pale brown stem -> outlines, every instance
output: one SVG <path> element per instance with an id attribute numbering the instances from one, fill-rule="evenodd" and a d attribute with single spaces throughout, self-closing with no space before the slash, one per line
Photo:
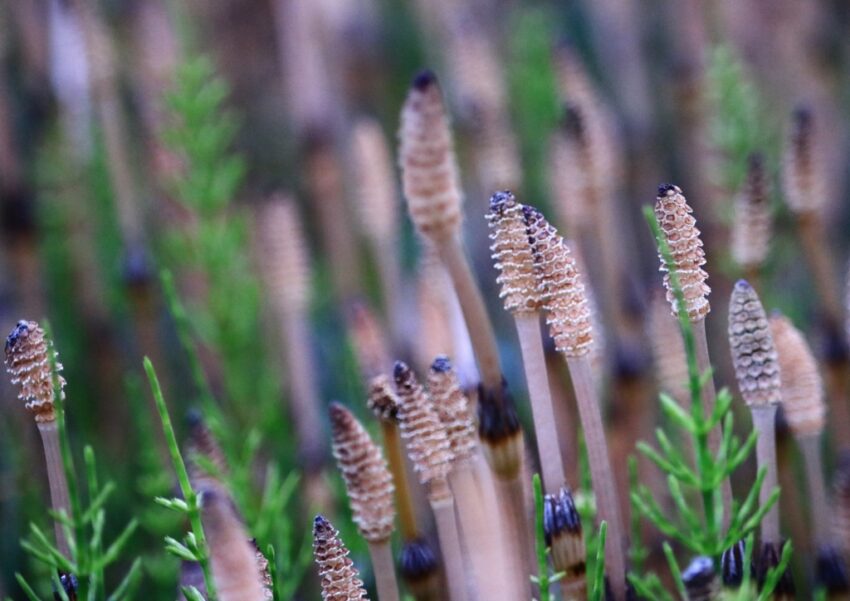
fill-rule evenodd
<path id="1" fill-rule="evenodd" d="M 706 328 L 704 318 L 692 323 L 692 328 L 696 350 L 698 368 L 701 375 L 711 368 L 711 362 L 708 348 Z M 701 391 L 704 415 L 708 416 L 712 415 L 715 406 L 716 392 L 713 375 L 705 383 Z M 724 508 L 722 524 L 724 531 L 729 524 L 733 497 L 730 480 L 726 477 L 721 485 L 721 494 Z M 709 448 L 712 454 L 716 455 L 721 445 L 722 437 L 721 427 L 719 424 L 709 432 L 708 437 Z"/>
<path id="2" fill-rule="evenodd" d="M 512 598 L 509 577 L 502 553 L 502 543 L 500 535 L 499 522 L 496 516 L 488 513 L 488 508 L 481 489 L 476 481 L 472 460 L 465 460 L 455 465 L 450 477 L 450 482 L 458 513 L 465 550 L 471 562 L 477 598 L 481 600 L 508 601 Z"/>
<path id="3" fill-rule="evenodd" d="M 369 542 L 369 550 L 376 582 L 378 601 L 399 601 L 399 596 L 391 545 L 389 540 L 378 542 L 379 543 Z"/>
<path id="4" fill-rule="evenodd" d="M 836 284 L 837 280 L 828 248 L 824 243 L 824 232 L 820 218 L 815 212 L 799 214 L 797 218 L 800 240 L 804 256 L 810 268 L 814 284 L 829 322 L 834 325 L 840 324 L 842 319 L 841 296 Z"/>
<path id="5" fill-rule="evenodd" d="M 308 459 L 318 461 L 324 453 L 323 446 L 319 443 L 317 434 L 324 430 L 323 423 L 320 413 L 320 403 L 315 381 L 316 372 L 310 348 L 306 311 L 300 308 L 282 309 L 280 313 L 282 335 L 290 393 L 290 409 L 300 443 L 301 450 Z"/>
<path id="6" fill-rule="evenodd" d="M 465 576 L 466 571 L 464 567 L 463 558 L 455 517 L 454 506 L 454 501 L 446 481 L 432 482 L 430 486 L 429 499 L 435 518 L 441 553 L 449 589 L 449 601 L 467 601 L 468 597 Z"/>
<path id="7" fill-rule="evenodd" d="M 482 381 L 486 387 L 496 390 L 501 388 L 502 377 L 496 341 L 492 325 L 487 314 L 485 304 L 479 288 L 475 280 L 462 245 L 458 236 L 454 236 L 437 245 L 438 254 L 450 276 L 458 298 L 477 361 Z"/>
<path id="8" fill-rule="evenodd" d="M 591 366 L 587 356 L 566 358 L 574 386 L 580 418 L 584 432 L 593 487 L 598 510 L 598 518 L 607 522 L 608 532 L 605 551 L 606 569 L 614 598 L 620 601 L 625 600 L 625 567 L 624 532 L 613 472 L 610 462 L 600 406 Z"/>
<path id="9" fill-rule="evenodd" d="M 404 323 L 406 318 L 401 299 L 402 282 L 401 269 L 399 262 L 397 249 L 398 247 L 396 238 L 391 238 L 374 245 L 375 258 L 381 279 L 381 285 L 382 299 L 394 349 L 404 352 L 411 346 L 410 341 L 405 339 Z"/>
<path id="10" fill-rule="evenodd" d="M 811 520 L 813 532 L 814 546 L 817 548 L 833 544 L 834 538 L 832 531 L 832 519 L 828 503 L 823 468 L 819 435 L 798 437 L 797 441 L 802 451 L 806 469 L 804 470 L 808 485 L 809 495 L 811 503 Z"/>
<path id="11" fill-rule="evenodd" d="M 38 428 L 41 435 L 45 457 L 52 507 L 55 512 L 64 512 L 67 517 L 71 516 L 69 499 L 68 486 L 64 470 L 57 424 L 55 422 L 39 423 Z M 70 550 L 63 525 L 57 520 L 54 524 L 57 546 L 60 552 L 67 557 L 70 557 Z"/>
<path id="12" fill-rule="evenodd" d="M 404 461 L 401 441 L 397 424 L 390 421 L 381 421 L 381 426 L 384 442 L 384 449 L 389 468 L 392 474 L 395 488 L 396 507 L 400 530 L 405 541 L 409 541 L 418 537 L 418 532 Z"/>
<path id="13" fill-rule="evenodd" d="M 565 472 L 559 446 L 557 429 L 543 349 L 543 339 L 540 328 L 539 313 L 516 313 L 514 317 L 519 339 L 531 406 L 543 479 L 544 489 L 547 493 L 556 493 L 565 482 Z"/>
<path id="14" fill-rule="evenodd" d="M 847 396 L 850 392 L 850 368 L 846 359 L 825 361 L 825 381 L 829 406 L 830 418 L 828 422 L 829 431 L 836 447 L 842 449 L 850 448 L 850 401 Z"/>
<path id="15" fill-rule="evenodd" d="M 759 469 L 766 468 L 766 475 L 759 494 L 760 505 L 764 506 L 773 491 L 777 486 L 777 471 L 775 433 L 776 405 L 767 405 L 769 406 L 751 407 L 753 425 L 758 434 L 756 449 L 757 462 Z M 777 502 L 764 517 L 761 523 L 761 544 L 770 543 L 779 544 L 781 541 L 779 523 L 779 502 Z"/>
<path id="16" fill-rule="evenodd" d="M 532 572 L 532 556 L 530 514 L 526 512 L 525 503 L 525 491 L 521 472 L 514 479 L 508 480 L 496 479 L 499 497 L 502 502 L 505 515 L 506 527 L 504 531 L 507 540 L 506 551 L 506 556 L 511 579 L 514 583 L 515 588 L 525 599 L 532 593 L 529 576 Z"/>

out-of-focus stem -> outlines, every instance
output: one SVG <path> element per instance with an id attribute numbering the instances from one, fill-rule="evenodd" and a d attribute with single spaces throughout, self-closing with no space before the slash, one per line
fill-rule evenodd
<path id="1" fill-rule="evenodd" d="M 399 601 L 398 586 L 395 573 L 394 563 L 390 541 L 388 540 L 378 543 L 369 543 L 369 550 L 376 582 L 378 601 Z"/>
<path id="2" fill-rule="evenodd" d="M 841 308 L 840 293 L 836 285 L 837 281 L 828 248 L 824 243 L 824 233 L 821 221 L 817 213 L 813 212 L 806 212 L 797 214 L 797 221 L 801 246 L 806 260 L 812 273 L 813 282 L 821 299 L 821 303 L 830 323 L 835 324 L 841 323 L 842 308 Z"/>
<path id="3" fill-rule="evenodd" d="M 577 404 L 584 433 L 599 519 L 608 522 L 608 532 L 605 551 L 606 568 L 615 599 L 624 601 L 626 581 L 623 526 L 612 468 L 610 463 L 599 401 L 589 359 L 586 355 L 577 357 L 566 357 L 576 395 Z"/>
<path id="4" fill-rule="evenodd" d="M 45 456 L 52 507 L 55 512 L 64 511 L 67 517 L 71 516 L 68 488 L 62 460 L 57 421 L 38 423 L 38 428 L 41 435 Z M 58 520 L 54 523 L 57 547 L 63 555 L 70 558 L 70 551 L 64 527 Z"/>
<path id="5" fill-rule="evenodd" d="M 449 601 L 466 601 L 468 597 L 465 578 L 465 571 L 463 563 L 463 555 L 460 544 L 454 510 L 454 501 L 446 481 L 432 482 L 429 499 L 435 519 L 441 551 L 449 589 Z"/>
<path id="6" fill-rule="evenodd" d="M 708 348 L 705 319 L 701 319 L 692 323 L 692 328 L 694 339 L 698 367 L 701 375 L 711 368 L 711 362 Z M 713 376 L 706 380 L 701 390 L 704 415 L 711 416 L 714 410 L 716 393 Z M 726 477 L 721 486 L 721 492 L 724 510 L 723 517 L 724 530 L 729 523 L 733 497 L 730 480 Z M 719 424 L 708 433 L 708 443 L 712 454 L 716 454 L 720 447 L 722 436 L 721 428 Z"/>
<path id="7" fill-rule="evenodd" d="M 476 481 L 473 462 L 465 460 L 455 465 L 450 477 L 450 482 L 454 497 L 461 526 L 461 533 L 465 543 L 466 552 L 472 564 L 476 595 L 480 600 L 507 601 L 511 598 L 509 575 L 504 561 L 503 542 L 501 538 L 498 518 L 489 512 L 484 492 Z"/>
<path id="8" fill-rule="evenodd" d="M 759 494 L 759 501 L 761 506 L 765 505 L 777 484 L 775 431 L 776 405 L 751 406 L 753 425 L 758 433 L 756 452 L 759 469 L 766 468 L 766 475 Z M 781 544 L 779 524 L 779 503 L 777 502 L 764 517 L 761 523 L 761 544 L 770 543 L 778 545 Z"/>
<path id="9" fill-rule="evenodd" d="M 500 390 L 502 386 L 502 378 L 495 336 L 492 325 L 487 315 L 484 301 L 473 275 L 462 245 L 458 236 L 454 236 L 438 245 L 438 253 L 452 280 L 467 327 L 477 361 L 482 381 L 485 386 L 494 390 Z"/>
<path id="10" fill-rule="evenodd" d="M 811 521 L 813 529 L 814 548 L 833 544 L 831 513 L 827 499 L 826 487 L 823 472 L 823 466 L 819 436 L 805 436 L 796 438 L 802 452 L 806 469 L 804 470 L 808 485 L 809 497 L 811 504 Z"/>
<path id="11" fill-rule="evenodd" d="M 526 513 L 524 499 L 525 490 L 521 475 L 511 480 L 496 479 L 498 493 L 503 505 L 507 527 L 505 531 L 506 540 L 511 542 L 506 547 L 506 558 L 509 563 L 508 568 L 514 587 L 515 594 L 522 594 L 524 598 L 528 597 L 531 593 L 528 577 L 532 569 L 532 546 L 530 534 L 530 516 Z"/>
<path id="12" fill-rule="evenodd" d="M 548 380 L 538 313 L 515 313 L 514 317 L 519 339 L 537 439 L 539 456 L 543 478 L 545 493 L 555 493 L 565 482 L 565 473 L 560 451 L 553 405 Z"/>
<path id="13" fill-rule="evenodd" d="M 401 441 L 397 424 L 391 421 L 381 420 L 381 426 L 384 443 L 384 449 L 389 468 L 392 474 L 395 487 L 396 507 L 400 530 L 405 541 L 409 541 L 418 537 L 415 516 L 404 461 Z"/>

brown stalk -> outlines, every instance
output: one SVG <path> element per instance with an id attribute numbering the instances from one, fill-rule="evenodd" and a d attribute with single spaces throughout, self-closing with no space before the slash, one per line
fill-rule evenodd
<path id="1" fill-rule="evenodd" d="M 394 527 L 395 509 L 393 502 L 394 487 L 392 478 L 378 446 L 373 442 L 366 431 L 349 410 L 337 403 L 333 403 L 329 409 L 333 441 L 333 453 L 345 482 L 354 521 L 361 535 L 368 542 L 377 584 L 378 598 L 382 601 L 398 601 L 398 587 L 395 577 L 390 539 Z"/>
<path id="2" fill-rule="evenodd" d="M 382 298 L 385 312 L 396 347 L 405 348 L 402 331 L 404 317 L 400 294 L 402 287 L 401 266 L 399 262 L 399 203 L 390 151 L 379 122 L 371 119 L 362 118 L 355 123 L 352 135 L 352 156 L 356 179 L 358 207 L 362 225 L 380 274 Z"/>
<path id="3" fill-rule="evenodd" d="M 476 432 L 468 399 L 461 389 L 459 381 L 447 356 L 439 356 L 433 362 L 427 379 L 428 389 L 439 417 L 445 427 L 453 457 L 449 479 L 456 503 L 465 548 L 472 564 L 477 596 L 482 599 L 507 599 L 511 597 L 510 581 L 501 529 L 496 527 L 500 519 L 487 497 L 494 493 L 476 478 L 476 461 L 478 457 L 478 448 Z"/>
<path id="4" fill-rule="evenodd" d="M 674 316 L 678 317 L 680 309 L 685 311 L 692 326 L 695 341 L 698 366 L 701 374 L 711 369 L 705 323 L 705 318 L 710 310 L 708 296 L 710 289 L 706 283 L 708 275 L 703 268 L 706 262 L 700 232 L 692 215 L 692 210 L 679 187 L 669 184 L 660 184 L 655 206 L 655 215 L 669 246 L 678 279 L 684 295 L 684 307 L 679 307 L 664 258 L 659 253 L 667 299 L 671 306 Z M 715 404 L 716 394 L 713 377 L 709 377 L 701 389 L 703 409 L 706 415 L 711 415 Z M 731 483 L 727 479 L 723 481 L 721 493 L 724 505 L 724 525 L 728 524 L 732 501 Z M 720 447 L 722 433 L 719 425 L 708 433 L 711 452 L 716 454 Z"/>
<path id="5" fill-rule="evenodd" d="M 384 329 L 378 317 L 365 301 L 356 300 L 348 304 L 345 311 L 347 328 L 362 375 L 367 382 L 387 371 L 391 365 L 390 356 Z"/>
<path id="6" fill-rule="evenodd" d="M 655 294 L 650 304 L 649 327 L 649 336 L 659 389 L 678 401 L 682 406 L 690 406 L 690 400 L 688 388 L 688 368 L 685 355 L 684 344 L 675 318 L 671 316 L 669 308 L 660 294 Z"/>
<path id="7" fill-rule="evenodd" d="M 749 156 L 746 180 L 735 199 L 735 217 L 732 224 L 731 241 L 731 250 L 733 258 L 743 270 L 746 278 L 755 286 L 763 264 L 769 252 L 772 233 L 772 213 L 770 203 L 770 186 L 762 154 L 754 153 Z"/>
<path id="8" fill-rule="evenodd" d="M 322 515 L 317 515 L 314 521 L 313 530 L 313 553 L 321 584 L 323 601 L 369 601 L 358 571 L 349 557 L 349 551 L 340 538 L 337 530 Z"/>
<path id="9" fill-rule="evenodd" d="M 454 291 L 445 269 L 433 252 L 426 250 L 421 258 L 418 269 L 417 301 L 418 311 L 417 344 L 413 349 L 417 365 L 424 369 L 428 366 L 433 357 L 443 354 L 456 357 L 451 320 Z"/>
<path id="10" fill-rule="evenodd" d="M 536 209 L 525 207 L 525 217 L 545 306 L 550 333 L 555 342 L 556 349 L 565 359 L 569 368 L 585 438 L 594 491 L 597 503 L 599 519 L 607 521 L 609 533 L 605 548 L 606 564 L 613 593 L 616 599 L 625 599 L 626 576 L 625 571 L 624 531 L 613 472 L 611 467 L 598 393 L 589 357 L 593 339 L 589 310 L 581 278 L 569 249 L 557 232 Z"/>
<path id="11" fill-rule="evenodd" d="M 19 398 L 33 415 L 43 443 L 52 506 L 54 511 L 70 517 L 68 486 L 61 456 L 59 435 L 54 402 L 54 387 L 51 359 L 57 357 L 51 342 L 45 339 L 44 332 L 35 321 L 20 320 L 7 338 L 5 345 L 5 364 L 13 385 L 20 385 Z M 57 547 L 63 555 L 70 558 L 70 550 L 64 527 L 58 520 L 54 524 Z M 58 375 L 59 392 L 64 400 L 64 379 Z M 56 362 L 56 371 L 61 371 L 62 365 Z"/>
<path id="12" fill-rule="evenodd" d="M 320 401 L 315 379 L 317 373 L 312 358 L 310 338 L 308 306 L 310 298 L 310 267 L 306 240 L 296 206 L 290 197 L 276 196 L 263 206 L 257 220 L 262 247 L 260 261 L 265 280 L 267 293 L 271 301 L 280 330 L 280 338 L 286 365 L 286 373 L 289 384 L 289 410 L 294 421 L 302 456 L 310 468 L 322 467 L 326 460 L 326 453 L 319 434 L 324 431 Z M 327 507 L 330 497 L 321 469 L 306 469 L 307 481 L 305 489 L 309 503 L 315 507 Z"/>
<path id="13" fill-rule="evenodd" d="M 186 453 L 188 474 L 194 490 L 215 490 L 231 497 L 231 492 L 227 485 L 227 477 L 229 472 L 225 456 L 217 440 L 212 432 L 199 414 L 193 412 L 188 415 L 189 428 Z"/>
<path id="14" fill-rule="evenodd" d="M 729 339 L 733 364 L 743 400 L 751 410 L 754 427 L 759 433 L 756 449 L 759 469 L 766 468 L 766 474 L 759 496 L 760 504 L 764 505 L 777 485 L 775 430 L 776 408 L 782 400 L 779 362 L 767 318 L 757 294 L 745 280 L 739 280 L 733 289 L 729 309 Z M 777 502 L 765 516 L 761 524 L 761 545 L 781 543 L 779 524 L 779 503 Z"/>
<path id="15" fill-rule="evenodd" d="M 402 436 L 407 441 L 408 453 L 421 480 L 426 489 L 436 523 L 449 589 L 450 601 L 465 601 L 467 597 L 464 563 L 454 511 L 454 499 L 447 479 L 451 468 L 452 454 L 447 432 L 439 417 L 431 400 L 411 369 L 402 362 L 397 362 L 394 369 L 394 377 L 400 402 L 398 415 Z"/>
<path id="16" fill-rule="evenodd" d="M 235 512 L 229 497 L 214 489 L 200 491 L 202 521 L 209 548 L 211 568 L 218 596 L 221 601 L 260 601 L 267 598 L 267 590 L 264 585 L 254 546 L 250 540 L 243 524 Z"/>

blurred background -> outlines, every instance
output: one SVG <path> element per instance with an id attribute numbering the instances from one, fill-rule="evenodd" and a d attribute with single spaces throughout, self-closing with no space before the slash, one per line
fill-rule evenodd
<path id="1" fill-rule="evenodd" d="M 365 381 L 401 357 L 423 370 L 438 351 L 452 354 L 466 384 L 475 383 L 474 365 L 452 293 L 406 218 L 395 159 L 399 112 L 411 79 L 425 66 L 437 72 L 452 117 L 465 191 L 465 243 L 495 322 L 506 371 L 526 424 L 531 423 L 514 329 L 499 302 L 484 221 L 489 195 L 505 187 L 544 211 L 581 250 L 594 289 L 606 344 L 601 353 L 615 466 L 620 465 L 656 422 L 657 369 L 653 368 L 649 314 L 661 287 L 654 244 L 641 214 L 661 181 L 678 184 L 694 208 L 707 250 L 713 310 L 707 321 L 718 383 L 734 387 L 726 339 L 726 306 L 733 281 L 744 275 L 754 280 L 767 309 L 779 308 L 803 328 L 829 370 L 837 420 L 846 419 L 845 271 L 850 213 L 848 114 L 850 110 L 850 4 L 840 0 L 575 0 L 564 2 L 485 0 L 8 0 L 0 6 L 0 322 L 9 331 L 19 318 L 49 320 L 67 381 L 67 418 L 74 453 L 92 444 L 101 478 L 118 484 L 107 503 L 106 536 L 111 539 L 132 516 L 140 523 L 118 564 L 143 557 L 140 598 L 174 599 L 181 565 L 163 551 L 162 536 L 176 536 L 185 526 L 152 498 L 173 493 L 172 471 L 141 364 L 146 354 L 156 367 L 182 443 L 195 423 L 186 413 L 198 410 L 216 434 L 238 487 L 235 500 L 262 549 L 272 543 L 292 598 L 316 598 L 317 583 L 309 562 L 311 515 L 319 510 L 334 516 L 368 582 L 365 548 L 350 522 L 341 482 L 332 464 L 325 406 L 338 399 L 375 428 L 365 404 Z M 46 569 L 19 546 L 31 520 L 48 529 L 46 482 L 36 428 L 4 378 L 0 427 L 0 597 L 23 598 L 13 575 L 19 571 L 46 596 L 51 588 Z M 801 137 L 811 146 L 821 260 L 805 261 L 799 213 L 789 210 L 782 164 Z M 769 249 L 752 259 L 735 250 L 736 201 L 759 176 L 769 210 Z M 571 483 L 579 485 L 578 444 L 563 441 L 573 459 Z M 560 361 L 553 362 L 560 395 L 570 395 Z M 656 469 L 641 464 L 641 480 L 658 479 Z M 801 464 L 794 450 L 788 450 L 789 465 Z M 848 443 L 832 436 L 833 451 Z M 810 578 L 799 565 L 798 583 Z"/>

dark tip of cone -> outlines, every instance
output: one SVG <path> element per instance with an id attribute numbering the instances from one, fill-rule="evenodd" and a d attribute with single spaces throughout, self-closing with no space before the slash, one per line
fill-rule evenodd
<path id="1" fill-rule="evenodd" d="M 424 90 L 438 82 L 435 73 L 429 69 L 425 69 L 417 74 L 414 78 L 412 84 L 413 87 L 419 90 Z"/>
<path id="2" fill-rule="evenodd" d="M 490 212 L 501 212 L 505 207 L 508 204 L 514 199 L 513 193 L 507 190 L 495 192 L 490 198 L 489 202 Z"/>
<path id="3" fill-rule="evenodd" d="M 196 408 L 190 408 L 185 415 L 185 422 L 189 430 L 194 430 L 204 424 L 204 420 L 201 412 Z"/>
<path id="4" fill-rule="evenodd" d="M 393 375 L 396 382 L 398 384 L 403 381 L 410 371 L 410 367 L 403 361 L 400 360 L 395 362 L 393 370 Z"/>
<path id="5" fill-rule="evenodd" d="M 328 407 L 328 414 L 333 422 L 343 417 L 349 413 L 346 407 L 337 401 L 332 401 Z"/>
<path id="6" fill-rule="evenodd" d="M 450 360 L 448 356 L 444 355 L 441 355 L 435 358 L 431 366 L 432 370 L 439 373 L 444 373 L 448 372 L 452 369 L 452 365 Z"/>
<path id="7" fill-rule="evenodd" d="M 795 108 L 793 112 L 793 119 L 797 124 L 802 125 L 807 125 L 811 122 L 813 115 L 811 108 L 807 105 L 800 105 Z"/>
<path id="8" fill-rule="evenodd" d="M 735 589 L 741 585 L 745 571 L 748 567 L 744 567 L 744 541 L 737 542 L 731 547 L 722 553 L 721 558 L 721 573 L 724 586 Z"/>
<path id="9" fill-rule="evenodd" d="M 662 183 L 658 185 L 658 196 L 665 196 L 670 192 L 676 189 L 675 185 L 668 183 Z"/>
<path id="10" fill-rule="evenodd" d="M 748 157 L 748 165 L 750 170 L 758 170 L 763 168 L 764 164 L 764 156 L 760 151 L 756 151 L 751 153 Z"/>
<path id="11" fill-rule="evenodd" d="M 19 320 L 6 338 L 5 349 L 7 351 L 14 346 L 20 337 L 28 333 L 29 327 L 27 320 Z"/>
<path id="12" fill-rule="evenodd" d="M 425 539 L 417 538 L 405 543 L 400 553 L 399 560 L 399 569 L 405 579 L 409 579 L 418 580 L 435 573 L 438 568 L 438 563 L 437 558 L 433 550 Z"/>
<path id="13" fill-rule="evenodd" d="M 316 530 L 328 527 L 329 523 L 325 517 L 320 514 L 317 514 L 314 519 L 314 530 Z"/>
<path id="14" fill-rule="evenodd" d="M 700 591 L 705 589 L 710 586 L 715 576 L 713 561 L 709 557 L 703 556 L 699 556 L 694 558 L 682 574 L 682 579 L 685 586 L 688 591 Z"/>
<path id="15" fill-rule="evenodd" d="M 817 581 L 826 589 L 828 593 L 845 593 L 850 592 L 850 576 L 848 573 L 847 565 L 839 550 L 832 546 L 823 547 L 818 551 L 816 565 Z"/>
<path id="16" fill-rule="evenodd" d="M 750 284 L 746 280 L 742 279 L 739 279 L 735 284 L 735 289 L 743 291 L 748 290 L 752 288 Z"/>
<path id="17" fill-rule="evenodd" d="M 572 103 L 565 103 L 562 124 L 565 131 L 569 134 L 576 137 L 580 136 L 582 133 L 584 128 L 582 115 L 579 107 Z"/>

